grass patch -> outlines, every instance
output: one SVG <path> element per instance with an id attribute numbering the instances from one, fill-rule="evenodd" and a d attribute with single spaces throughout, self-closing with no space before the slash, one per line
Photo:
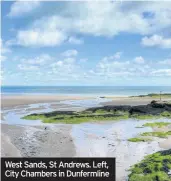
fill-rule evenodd
<path id="1" fill-rule="evenodd" d="M 165 111 L 162 113 L 161 112 L 161 116 L 169 118 L 171 118 L 171 112 Z"/>
<path id="2" fill-rule="evenodd" d="M 171 131 L 167 131 L 169 132 L 146 132 L 141 134 L 141 136 L 151 136 L 163 138 L 167 138 L 170 134 L 171 136 Z"/>
<path id="3" fill-rule="evenodd" d="M 156 119 L 162 117 L 160 115 L 158 116 L 150 115 L 152 114 L 146 115 L 134 114 L 130 117 L 141 120 L 152 119 Z"/>
<path id="4" fill-rule="evenodd" d="M 165 111 L 164 112 L 158 115 L 146 114 L 133 114 L 129 117 L 141 120 L 153 119 L 166 118 L 171 118 L 171 112 Z"/>
<path id="5" fill-rule="evenodd" d="M 36 120 L 40 119 L 45 123 L 61 123 L 72 124 L 76 124 L 90 121 L 109 120 L 117 120 L 128 119 L 128 114 L 116 115 L 118 114 L 100 114 L 96 112 L 91 114 L 87 114 L 86 112 L 80 113 L 75 113 L 72 115 L 66 115 L 64 114 L 49 116 L 41 114 L 28 115 L 23 117 L 22 119 L 32 120 Z"/>
<path id="6" fill-rule="evenodd" d="M 140 163 L 136 164 L 130 169 L 131 173 L 128 177 L 128 181 L 171 181 L 171 177 L 169 177 L 168 173 L 171 168 L 171 148 L 170 150 L 159 152 L 153 154 L 145 157 Z"/>
<path id="7" fill-rule="evenodd" d="M 147 127 L 153 127 L 151 128 L 155 127 L 159 127 L 159 128 L 167 126 L 171 124 L 171 123 L 165 122 L 156 122 L 154 123 L 147 123 L 142 126 Z"/>
<path id="8" fill-rule="evenodd" d="M 32 120 L 42 120 L 42 122 L 47 123 L 59 123 L 76 124 L 90 121 L 111 120 L 124 120 L 130 118 L 142 120 L 147 119 L 156 119 L 162 117 L 168 116 L 170 113 L 164 113 L 164 111 L 162 115 L 154 116 L 155 115 L 142 114 L 130 114 L 129 109 L 127 110 L 116 110 L 122 108 L 104 107 L 99 107 L 97 108 L 92 108 L 82 111 L 78 112 L 70 111 L 55 111 L 47 113 L 33 114 L 28 115 L 23 117 L 23 119 Z"/>
<path id="9" fill-rule="evenodd" d="M 132 138 L 128 139 L 128 141 L 133 142 L 143 142 L 152 141 L 152 139 L 148 138 Z"/>
<path id="10" fill-rule="evenodd" d="M 100 114 L 105 114 L 110 112 L 111 111 L 107 111 L 103 109 L 99 109 L 95 111 L 95 113 Z"/>
<path id="11" fill-rule="evenodd" d="M 160 99 L 160 94 L 151 93 L 151 94 L 144 95 L 134 96 L 130 96 L 133 97 L 144 97 L 142 98 L 147 97 Z M 161 98 L 171 98 L 171 93 L 164 93 L 166 94 L 161 94 Z"/>

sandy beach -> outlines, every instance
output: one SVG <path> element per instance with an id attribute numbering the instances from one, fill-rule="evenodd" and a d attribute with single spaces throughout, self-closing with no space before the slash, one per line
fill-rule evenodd
<path id="1" fill-rule="evenodd" d="M 15 106 L 24 105 L 32 104 L 41 103 L 55 102 L 63 100 L 77 100 L 90 99 L 93 97 L 79 96 L 65 96 L 49 95 L 29 95 L 25 94 L 27 95 L 1 95 L 1 103 L 2 109 L 11 107 Z"/>
<path id="2" fill-rule="evenodd" d="M 171 148 L 171 136 L 167 139 L 157 139 L 151 143 L 131 143 L 126 140 L 144 131 L 149 131 L 149 128 L 138 129 L 137 126 L 142 126 L 143 123 L 149 122 L 148 120 L 144 121 L 133 120 L 113 122 L 98 122 L 72 125 L 66 124 L 43 124 L 40 122 L 34 120 L 30 121 L 19 119 L 20 115 L 38 112 L 42 112 L 45 110 L 79 110 L 83 109 L 82 105 L 86 105 L 88 100 L 92 104 L 98 98 L 99 104 L 97 105 L 139 105 L 148 104 L 153 100 L 149 98 L 111 97 L 106 97 L 104 100 L 97 97 L 75 96 L 29 95 L 17 95 L 13 96 L 2 96 L 2 106 L 1 139 L 2 142 L 1 147 L 1 156 L 11 157 L 13 156 L 40 157 L 38 156 L 47 157 L 63 157 L 86 156 L 90 157 L 97 156 L 101 156 L 105 157 L 112 156 L 117 158 L 117 181 L 125 181 L 127 178 L 128 170 L 131 165 L 143 159 L 144 156 L 154 153 L 160 150 Z M 165 130 L 170 131 L 171 127 L 166 127 Z M 170 121 L 169 119 L 164 121 Z M 92 105 L 98 104 L 96 103 Z"/>
<path id="3" fill-rule="evenodd" d="M 108 97 L 111 98 L 112 101 L 103 103 L 101 104 L 106 105 L 129 105 L 133 106 L 140 105 L 144 105 L 149 104 L 152 100 L 153 102 L 154 98 L 146 97 L 118 97 L 112 96 L 114 97 Z M 171 98 L 163 98 L 162 101 L 171 101 Z M 156 99 L 154 100 L 161 100 L 158 98 Z"/>
<path id="4" fill-rule="evenodd" d="M 100 96 L 71 96 L 53 95 L 31 95 L 27 94 L 23 95 L 22 94 L 20 95 L 1 95 L 1 103 L 2 109 L 9 107 L 32 104 L 41 103 L 55 102 L 63 100 L 81 100 L 98 98 Z M 107 96 L 104 98 L 110 99 L 110 101 L 105 101 L 107 102 L 102 103 L 102 105 L 140 105 L 149 104 L 155 98 L 141 97 L 137 97 L 119 96 Z M 171 101 L 171 97 L 170 99 L 161 99 L 164 101 Z"/>

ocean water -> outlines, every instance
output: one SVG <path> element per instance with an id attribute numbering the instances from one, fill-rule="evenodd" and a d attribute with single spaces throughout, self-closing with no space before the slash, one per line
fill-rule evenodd
<path id="1" fill-rule="evenodd" d="M 125 96 L 142 95 L 152 93 L 158 93 L 161 91 L 164 93 L 171 93 L 171 86 L 2 86 L 1 89 L 1 93 L 4 94 L 47 94 L 66 95 L 85 95 L 90 96 L 88 95 L 105 96 L 110 96 L 108 95 L 117 96 Z"/>

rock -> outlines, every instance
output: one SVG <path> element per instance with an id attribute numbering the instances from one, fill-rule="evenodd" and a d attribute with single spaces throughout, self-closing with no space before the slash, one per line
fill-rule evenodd
<path id="1" fill-rule="evenodd" d="M 95 112 L 100 109 L 100 110 L 109 111 L 109 112 L 112 111 L 129 111 L 131 108 L 131 106 L 123 105 L 124 106 L 120 105 L 122 106 L 116 106 L 110 105 L 110 106 L 96 107 L 90 108 L 85 111 L 90 111 Z"/>
<path id="2" fill-rule="evenodd" d="M 114 105 L 100 107 L 96 107 L 87 109 L 87 111 L 90 111 L 95 112 L 100 109 L 100 110 L 109 111 L 107 112 L 115 111 L 119 111 L 123 112 L 127 111 L 131 114 L 130 115 L 134 114 L 145 115 L 150 115 L 148 114 L 155 115 L 160 115 L 162 112 L 167 111 L 171 111 L 171 103 L 164 101 L 158 101 L 152 100 L 150 104 L 145 105 L 131 106 L 124 105 L 118 106 L 112 106 Z M 105 116 L 111 116 L 106 114 Z"/>
<path id="3" fill-rule="evenodd" d="M 151 104 L 154 104 L 158 101 L 153 100 L 152 99 Z"/>
<path id="4" fill-rule="evenodd" d="M 163 102 L 152 101 L 151 104 L 152 107 L 155 108 L 163 108 L 167 105 Z"/>

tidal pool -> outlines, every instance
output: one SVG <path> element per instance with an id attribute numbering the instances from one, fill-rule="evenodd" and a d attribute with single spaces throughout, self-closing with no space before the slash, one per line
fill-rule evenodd
<path id="1" fill-rule="evenodd" d="M 148 122 L 159 122 L 163 121 L 167 122 L 171 122 L 169 119 L 147 120 L 140 121 L 136 120 L 131 120 L 126 120 L 115 122 L 109 121 L 111 122 L 95 123 L 87 123 L 75 125 L 72 126 L 72 135 L 76 148 L 76 156 L 83 157 L 116 157 L 117 175 L 117 181 L 123 181 L 127 180 L 128 170 L 130 166 L 138 162 L 143 159 L 146 155 L 154 153 L 162 149 L 160 148 L 158 142 L 162 139 L 157 138 L 153 141 L 149 143 L 147 142 L 130 142 L 126 140 L 133 137 L 138 135 L 143 132 L 152 131 L 152 129 L 148 127 L 140 128 L 135 127 L 140 126 Z"/>

